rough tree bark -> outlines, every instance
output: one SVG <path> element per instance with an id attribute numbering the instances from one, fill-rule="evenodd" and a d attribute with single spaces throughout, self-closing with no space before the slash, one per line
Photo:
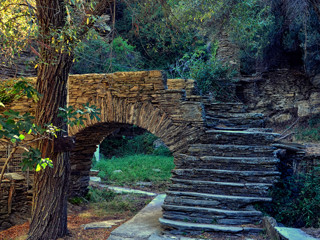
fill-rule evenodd
<path id="1" fill-rule="evenodd" d="M 36 87 L 38 91 L 42 96 L 37 105 L 36 112 L 36 124 L 43 126 L 51 122 L 55 126 L 61 126 L 63 120 L 58 117 L 59 107 L 65 107 L 67 102 L 67 87 L 68 77 L 73 59 L 72 46 L 68 47 L 64 45 L 65 49 L 69 49 L 68 52 L 59 51 L 56 46 L 52 45 L 52 32 L 61 33 L 66 25 L 66 9 L 65 0 L 36 0 L 37 17 L 39 28 L 40 62 L 38 68 L 38 74 Z M 67 194 L 70 172 L 69 153 L 66 151 L 54 151 L 54 142 L 45 140 L 38 144 L 42 157 L 49 158 L 53 161 L 54 169 L 49 168 L 35 173 L 35 180 L 32 211 L 32 218 L 27 240 L 43 240 L 56 239 L 62 237 L 67 234 Z M 113 0 L 100 0 L 96 6 L 96 10 L 88 13 L 99 16 L 105 13 Z M 87 23 L 87 19 L 83 19 L 83 26 L 79 34 L 78 38 L 83 37 L 90 28 L 93 27 L 93 22 Z M 68 135 L 67 127 L 63 126 L 64 132 L 59 134 Z M 70 40 L 64 44 L 69 44 Z"/>
<path id="2" fill-rule="evenodd" d="M 40 35 L 40 49 L 41 63 L 39 64 L 37 82 L 36 86 L 37 90 L 42 96 L 36 108 L 36 124 L 43 126 L 51 122 L 55 126 L 61 125 L 62 121 L 58 117 L 59 107 L 65 107 L 67 102 L 67 86 L 68 76 L 73 60 L 72 54 L 57 52 L 50 44 L 51 41 L 50 32 L 58 30 L 63 28 L 65 24 L 65 6 L 63 0 L 36 0 L 37 13 Z M 42 157 L 48 157 L 53 161 L 54 169 L 46 168 L 45 170 L 35 173 L 35 181 L 32 212 L 32 219 L 28 236 L 28 240 L 52 239 L 56 239 L 63 236 L 67 233 L 67 194 L 70 171 L 69 152 L 63 152 L 55 153 L 53 147 L 53 142 L 45 140 L 39 143 L 38 147 L 42 153 Z M 67 131 L 66 126 L 63 130 Z M 67 132 L 62 133 L 67 135 Z"/>

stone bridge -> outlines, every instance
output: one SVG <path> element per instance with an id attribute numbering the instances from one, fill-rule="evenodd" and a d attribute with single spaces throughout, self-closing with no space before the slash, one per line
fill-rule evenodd
<path id="1" fill-rule="evenodd" d="M 268 196 L 268 189 L 279 176 L 276 166 L 279 160 L 273 156 L 275 148 L 271 146 L 277 136 L 268 129 L 263 128 L 264 123 L 263 116 L 259 114 L 247 113 L 245 107 L 240 103 L 213 103 L 210 99 L 196 95 L 193 80 L 173 79 L 165 79 L 160 71 L 148 71 L 144 72 L 135 72 L 104 74 L 73 75 L 69 77 L 68 95 L 68 104 L 77 108 L 86 103 L 92 104 L 101 109 L 101 120 L 87 121 L 84 126 L 69 128 L 69 135 L 76 136 L 76 145 L 71 154 L 72 169 L 70 191 L 74 195 L 84 195 L 87 191 L 92 157 L 97 145 L 102 142 L 104 138 L 120 127 L 128 125 L 135 125 L 145 129 L 162 139 L 169 148 L 173 154 L 176 167 L 173 171 L 172 182 L 163 206 L 163 217 L 159 220 L 165 227 L 176 232 L 198 232 L 205 231 L 230 234 L 244 234 L 262 231 L 260 225 L 251 225 L 261 222 L 262 213 L 254 209 L 253 204 L 271 200 Z M 33 112 L 34 106 L 31 102 L 25 101 L 8 106 L 13 110 Z"/>

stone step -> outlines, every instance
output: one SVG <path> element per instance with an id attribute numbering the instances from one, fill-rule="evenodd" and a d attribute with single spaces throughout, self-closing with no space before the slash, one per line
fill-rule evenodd
<path id="1" fill-rule="evenodd" d="M 231 196 L 235 196 L 258 197 L 268 197 L 268 189 L 273 185 L 269 183 L 245 183 L 223 182 L 206 181 L 194 180 L 187 180 L 183 179 L 171 178 L 172 183 L 169 187 L 169 191 L 195 192 L 213 194 L 224 195 L 227 193 Z"/>
<path id="2" fill-rule="evenodd" d="M 266 132 L 254 131 L 248 131 L 226 130 L 220 130 L 210 129 L 212 130 L 207 130 L 205 135 L 203 135 L 200 139 L 202 143 L 227 144 L 242 145 L 269 145 L 275 141 L 276 137 L 280 137 L 280 134 Z"/>
<path id="3" fill-rule="evenodd" d="M 172 170 L 173 176 L 174 178 L 190 180 L 198 180 L 218 182 L 227 182 L 248 183 L 274 183 L 279 177 L 282 173 L 275 171 L 239 171 L 231 170 L 211 169 L 207 169 L 196 168 L 192 169 L 176 169 Z"/>
<path id="4" fill-rule="evenodd" d="M 254 120 L 258 119 L 262 120 L 264 119 L 264 115 L 261 113 L 249 113 L 243 112 L 237 113 L 227 112 L 223 112 L 223 113 L 215 111 L 209 111 L 211 110 L 207 111 L 206 112 L 206 118 L 209 119 L 249 119 Z"/>
<path id="5" fill-rule="evenodd" d="M 230 170 L 245 171 L 249 169 L 252 171 L 277 171 L 277 164 L 281 161 L 277 158 L 273 157 L 227 157 L 207 156 L 197 157 L 183 154 L 179 154 L 176 158 L 176 168 L 181 169 L 201 168 L 208 169 L 219 169 Z"/>
<path id="6" fill-rule="evenodd" d="M 220 126 L 220 125 L 230 127 L 236 127 L 240 128 L 240 127 L 244 129 L 249 128 L 261 128 L 265 127 L 265 120 L 263 119 L 253 119 L 237 118 L 223 119 L 217 118 L 213 118 L 207 115 L 206 118 L 206 124 L 211 127 Z"/>
<path id="7" fill-rule="evenodd" d="M 262 213 L 259 211 L 254 210 L 244 211 L 238 211 L 221 209 L 213 208 L 195 207 L 185 206 L 171 205 L 163 204 L 162 207 L 164 211 L 163 217 L 167 219 L 173 220 L 177 220 L 198 223 L 206 223 L 210 224 L 214 223 L 221 224 L 234 225 L 249 224 L 253 224 L 261 221 Z"/>
<path id="8" fill-rule="evenodd" d="M 245 113 L 246 111 L 245 106 L 241 103 L 213 103 L 209 100 L 205 99 L 203 99 L 203 101 L 206 112 L 211 111 L 211 112 L 215 112 L 236 113 Z"/>
<path id="9" fill-rule="evenodd" d="M 261 233 L 264 229 L 251 227 L 235 226 L 220 225 L 214 224 L 204 224 L 194 223 L 179 221 L 175 221 L 162 218 L 158 219 L 162 225 L 163 226 L 168 229 L 172 230 L 176 233 L 201 233 L 205 232 L 226 233 L 232 234 L 251 233 Z"/>
<path id="10" fill-rule="evenodd" d="M 276 151 L 276 147 L 266 146 L 261 146 L 239 145 L 232 145 L 226 144 L 222 145 L 214 144 L 193 144 L 188 148 L 188 152 L 192 155 L 201 156 L 205 156 L 210 155 L 215 156 L 234 157 L 232 156 L 242 157 L 240 156 L 247 157 L 272 157 L 274 154 L 275 149 Z"/>
<path id="11" fill-rule="evenodd" d="M 253 210 L 252 204 L 263 202 L 271 202 L 273 198 L 267 197 L 266 198 L 260 197 L 233 196 L 226 195 L 208 194 L 205 193 L 191 192 L 167 191 L 167 196 L 165 200 L 165 204 L 173 205 L 188 206 L 196 206 L 203 207 L 216 208 L 230 210 Z"/>

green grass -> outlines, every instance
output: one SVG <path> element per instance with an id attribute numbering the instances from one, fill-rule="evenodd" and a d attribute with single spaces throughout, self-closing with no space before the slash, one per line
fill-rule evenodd
<path id="1" fill-rule="evenodd" d="M 109 215 L 126 212 L 130 216 L 135 214 L 151 201 L 153 197 L 143 195 L 135 194 L 119 194 L 107 189 L 102 189 L 90 188 L 88 195 L 86 200 L 90 203 L 91 207 L 94 209 L 96 214 L 102 216 Z"/>
<path id="2" fill-rule="evenodd" d="M 298 128 L 296 131 L 296 136 L 295 134 L 296 140 L 300 141 L 309 142 L 320 142 L 320 127 L 309 127 L 311 126 L 303 128 Z"/>
<path id="3" fill-rule="evenodd" d="M 297 141 L 312 142 L 320 142 L 320 114 L 318 114 L 313 116 L 308 120 L 306 122 L 305 120 L 304 124 L 296 129 L 295 137 Z"/>
<path id="4" fill-rule="evenodd" d="M 173 157 L 160 156 L 150 155 L 134 155 L 118 158 L 106 159 L 102 159 L 94 165 L 94 169 L 100 170 L 99 176 L 104 180 L 110 183 L 118 185 L 131 185 L 140 181 L 158 183 L 163 182 L 167 182 L 171 176 L 171 171 L 174 167 Z M 121 170 L 123 172 L 113 172 L 117 170 Z"/>

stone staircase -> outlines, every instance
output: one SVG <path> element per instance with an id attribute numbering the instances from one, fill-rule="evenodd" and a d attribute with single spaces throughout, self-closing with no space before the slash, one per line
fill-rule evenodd
<path id="1" fill-rule="evenodd" d="M 172 182 L 163 206 L 163 217 L 159 220 L 170 233 L 190 233 L 213 232 L 217 234 L 247 234 L 258 233 L 262 231 L 261 226 L 262 213 L 254 208 L 254 204 L 261 202 L 267 202 L 272 200 L 268 194 L 268 190 L 281 174 L 277 170 L 278 159 L 274 155 L 275 148 L 271 146 L 278 134 L 271 133 L 271 129 L 264 129 L 263 115 L 259 114 L 246 113 L 244 105 L 237 103 L 213 103 L 205 99 L 205 114 L 207 122 L 207 128 L 199 143 L 191 145 L 185 154 L 180 154 L 177 158 L 176 167 L 173 171 Z"/>

